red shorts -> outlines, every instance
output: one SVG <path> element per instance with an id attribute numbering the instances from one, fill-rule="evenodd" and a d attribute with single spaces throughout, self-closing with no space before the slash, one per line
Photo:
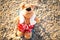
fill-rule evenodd
<path id="1" fill-rule="evenodd" d="M 30 25 L 29 23 L 29 25 L 25 24 L 22 24 L 18 23 L 18 30 L 22 32 L 31 32 L 34 27 L 34 25 Z"/>

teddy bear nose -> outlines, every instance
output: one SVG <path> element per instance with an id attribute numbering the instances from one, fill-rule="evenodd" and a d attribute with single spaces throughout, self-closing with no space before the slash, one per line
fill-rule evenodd
<path id="1" fill-rule="evenodd" d="M 31 11 L 31 8 L 30 7 L 25 9 L 28 11 Z"/>

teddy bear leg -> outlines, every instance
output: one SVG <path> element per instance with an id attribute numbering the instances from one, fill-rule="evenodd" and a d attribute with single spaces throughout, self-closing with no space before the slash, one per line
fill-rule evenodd
<path id="1" fill-rule="evenodd" d="M 26 32 L 25 31 L 24 36 L 26 39 L 30 39 L 32 36 L 32 32 Z"/>
<path id="2" fill-rule="evenodd" d="M 23 35 L 23 32 L 22 32 L 18 30 L 17 32 L 17 36 L 20 37 L 24 36 Z"/>

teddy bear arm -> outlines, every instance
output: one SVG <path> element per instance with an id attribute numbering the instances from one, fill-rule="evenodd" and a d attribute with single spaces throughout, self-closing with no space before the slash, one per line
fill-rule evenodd
<path id="1" fill-rule="evenodd" d="M 18 21 L 19 20 L 19 16 L 17 16 L 14 20 L 14 21 Z"/>
<path id="2" fill-rule="evenodd" d="M 40 21 L 40 20 L 37 16 L 35 19 L 36 23 L 39 23 Z"/>

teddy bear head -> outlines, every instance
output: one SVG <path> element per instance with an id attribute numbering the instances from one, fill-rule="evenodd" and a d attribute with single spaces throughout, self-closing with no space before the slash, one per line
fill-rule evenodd
<path id="1" fill-rule="evenodd" d="M 24 3 L 20 4 L 21 13 L 22 12 L 24 17 L 27 18 L 31 18 L 34 13 L 35 4 L 34 6 L 34 4 L 29 4 Z"/>

